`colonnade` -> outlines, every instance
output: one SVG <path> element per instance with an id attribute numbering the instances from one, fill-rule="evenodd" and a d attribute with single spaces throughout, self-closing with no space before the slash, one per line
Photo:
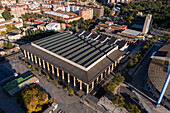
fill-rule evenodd
<path id="1" fill-rule="evenodd" d="M 28 51 L 23 50 L 24 56 L 29 60 L 38 66 L 42 68 L 58 78 L 61 78 L 63 81 L 67 79 L 66 83 L 71 84 L 75 87 L 77 87 L 80 89 L 78 90 L 83 90 L 83 86 L 84 85 L 87 87 L 85 88 L 84 89 L 85 89 L 87 94 L 94 89 L 95 85 L 99 83 L 101 81 L 108 75 L 113 71 L 115 65 L 116 67 L 116 64 L 113 64 L 110 66 L 100 74 L 101 75 L 97 77 L 96 80 L 92 81 L 92 83 L 90 85 L 86 83 L 82 82 L 83 81 L 73 76 L 69 73 L 65 73 L 64 70 L 62 70 L 55 66 L 34 55 L 33 54 L 28 52 Z M 70 79 L 72 78 L 72 83 Z"/>

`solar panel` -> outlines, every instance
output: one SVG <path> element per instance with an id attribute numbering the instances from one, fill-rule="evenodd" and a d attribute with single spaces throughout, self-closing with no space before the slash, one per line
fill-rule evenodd
<path id="1" fill-rule="evenodd" d="M 72 61 L 81 65 L 85 67 L 87 67 L 97 60 L 112 49 L 115 47 L 111 46 L 99 43 L 99 42 L 89 39 L 77 37 L 76 35 L 73 35 L 69 33 L 64 32 L 48 37 L 44 38 L 39 41 L 33 42 L 35 44 L 56 54 L 61 56 Z"/>

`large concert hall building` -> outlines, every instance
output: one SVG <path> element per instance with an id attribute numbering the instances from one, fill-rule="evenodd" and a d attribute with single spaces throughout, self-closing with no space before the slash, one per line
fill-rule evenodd
<path id="1" fill-rule="evenodd" d="M 85 38 L 80 37 L 68 32 L 62 32 L 33 42 L 30 44 L 28 44 L 21 46 L 21 48 L 23 52 L 25 57 L 33 63 L 40 67 L 44 70 L 48 72 L 55 77 L 56 77 L 65 81 L 72 86 L 76 87 L 80 90 L 82 90 L 88 93 L 93 90 L 95 86 L 112 72 L 114 68 L 119 62 L 124 52 L 118 50 L 118 46 L 116 44 L 112 46 L 100 43 L 100 42 L 91 39 Z"/>

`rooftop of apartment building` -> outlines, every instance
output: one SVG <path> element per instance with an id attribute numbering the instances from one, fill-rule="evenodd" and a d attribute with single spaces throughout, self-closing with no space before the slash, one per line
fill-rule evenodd
<path id="1" fill-rule="evenodd" d="M 45 11 L 44 14 L 48 14 L 56 16 L 58 16 L 69 19 L 75 17 L 79 15 L 76 14 L 71 12 L 61 11 Z"/>

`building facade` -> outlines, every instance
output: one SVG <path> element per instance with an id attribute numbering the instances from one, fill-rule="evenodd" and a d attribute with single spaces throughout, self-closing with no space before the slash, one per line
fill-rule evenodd
<path id="1" fill-rule="evenodd" d="M 93 9 L 91 8 L 87 9 L 85 9 L 79 10 L 78 14 L 79 12 L 79 17 L 80 15 L 83 19 L 84 17 L 84 20 L 92 19 L 93 17 Z"/>
<path id="2" fill-rule="evenodd" d="M 61 20 L 66 22 L 67 23 L 74 21 L 79 20 L 81 17 L 76 14 L 71 12 L 59 11 L 47 11 L 43 13 L 45 17 L 50 18 L 54 18 L 56 20 Z"/>
<path id="3" fill-rule="evenodd" d="M 25 15 L 25 12 L 23 8 L 24 7 L 15 6 L 17 7 L 11 7 L 11 11 L 10 12 L 12 16 L 13 14 L 15 18 L 21 17 L 24 13 Z"/>

